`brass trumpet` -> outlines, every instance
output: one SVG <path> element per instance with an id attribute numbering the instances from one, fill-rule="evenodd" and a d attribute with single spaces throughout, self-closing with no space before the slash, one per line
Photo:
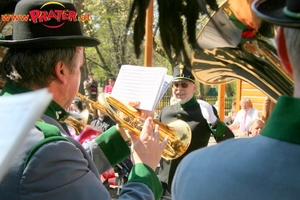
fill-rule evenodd
<path id="1" fill-rule="evenodd" d="M 95 102 L 87 98 L 81 94 L 77 92 L 77 96 L 83 100 L 91 104 L 95 108 L 105 113 L 117 123 L 125 129 L 133 133 L 138 136 L 140 135 L 144 122 L 144 120 L 140 118 L 140 112 L 136 109 L 119 101 L 110 95 L 104 93 L 100 94 L 98 98 L 98 102 Z M 168 135 L 168 142 L 167 146 L 164 150 L 162 156 L 164 159 L 169 160 L 175 159 L 179 157 L 186 151 L 190 144 L 191 140 L 191 131 L 189 125 L 185 122 L 181 120 L 176 120 L 166 125 L 154 119 L 154 124 L 159 124 L 159 140 L 162 141 Z M 117 113 L 118 111 L 123 113 L 126 117 L 125 119 L 120 117 Z"/>

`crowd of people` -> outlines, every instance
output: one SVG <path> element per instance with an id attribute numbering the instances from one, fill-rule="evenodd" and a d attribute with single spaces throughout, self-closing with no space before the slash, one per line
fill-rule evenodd
<path id="1" fill-rule="evenodd" d="M 100 174 L 130 158 L 131 166 L 130 174 L 119 195 L 119 199 L 153 199 L 157 200 L 208 199 L 295 199 L 299 198 L 298 176 L 294 175 L 298 168 L 299 136 L 296 131 L 300 120 L 296 112 L 300 104 L 299 70 L 300 26 L 299 14 L 300 8 L 296 0 L 283 1 L 279 0 L 258 0 L 253 5 L 253 10 L 265 20 L 278 25 L 276 41 L 283 68 L 294 80 L 294 97 L 281 96 L 267 123 L 262 120 L 249 98 L 243 98 L 240 103 L 241 108 L 237 113 L 234 108 L 231 113 L 233 123 L 229 126 L 220 120 L 216 108 L 205 101 L 195 99 L 196 81 L 193 75 L 184 64 L 177 66 L 172 83 L 172 100 L 169 106 L 164 107 L 155 119 L 165 124 L 175 120 L 183 120 L 190 126 L 192 142 L 182 156 L 169 160 L 160 158 L 169 140 L 167 136 L 161 142 L 159 138 L 159 126 L 154 121 L 152 111 L 140 110 L 145 122 L 139 136 L 126 130 L 100 110 L 96 110 L 96 118 L 89 124 L 102 132 L 91 139 L 80 142 L 73 138 L 64 120 L 72 113 L 81 114 L 84 109 L 84 102 L 76 96 L 80 85 L 81 68 L 84 62 L 84 47 L 93 47 L 100 44 L 99 40 L 91 37 L 83 36 L 79 21 L 65 20 L 60 28 L 52 28 L 40 22 L 34 24 L 30 21 L 14 21 L 12 40 L 0 40 L 0 45 L 8 48 L 1 64 L 1 74 L 5 82 L 1 95 L 14 95 L 47 88 L 54 98 L 44 113 L 37 121 L 29 132 L 22 149 L 17 149 L 14 161 L 8 171 L 0 182 L 0 198 L 4 200 L 21 199 L 111 199 L 110 195 L 100 178 Z M 46 0 L 20 0 L 16 6 L 14 14 L 30 13 L 37 9 L 43 8 L 48 13 L 58 9 L 56 3 L 50 3 Z M 92 72 L 84 82 L 85 96 L 95 102 L 100 93 Z M 69 12 L 76 12 L 75 6 L 68 1 L 57 0 Z M 104 93 L 111 93 L 116 79 L 111 76 Z M 206 148 L 212 135 L 219 144 Z M 128 104 L 136 108 L 140 103 L 133 101 Z M 242 134 L 250 138 L 233 139 Z"/>

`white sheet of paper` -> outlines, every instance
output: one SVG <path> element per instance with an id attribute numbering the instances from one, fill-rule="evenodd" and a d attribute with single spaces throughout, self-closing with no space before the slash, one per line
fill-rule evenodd
<path id="1" fill-rule="evenodd" d="M 173 76 L 167 75 L 166 74 L 164 81 L 159 97 L 157 100 L 156 104 L 157 106 L 159 102 L 162 98 L 166 92 L 173 79 Z"/>
<path id="2" fill-rule="evenodd" d="M 167 74 L 167 68 L 163 67 L 149 67 L 129 65 L 123 65 L 121 68 L 117 78 L 111 95 L 117 99 L 127 103 L 130 101 L 139 101 L 140 105 L 137 108 L 145 110 L 149 110 L 151 111 L 155 109 L 157 105 L 158 101 L 161 97 L 163 88 L 165 91 L 165 87 L 168 87 L 167 83 L 170 77 L 166 78 Z"/>
<path id="3" fill-rule="evenodd" d="M 42 115 L 49 104 L 52 98 L 52 94 L 45 88 L 40 90 L 19 94 L 7 96 L 1 96 L 0 99 L 0 147 L 1 151 L 0 156 L 0 182 L 9 168 L 15 154 L 19 148 L 22 148 L 22 142 L 27 135 L 30 129 L 33 128 L 35 121 Z"/>

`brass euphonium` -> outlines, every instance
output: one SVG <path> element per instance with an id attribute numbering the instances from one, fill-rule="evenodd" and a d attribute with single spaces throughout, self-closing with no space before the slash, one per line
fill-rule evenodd
<path id="1" fill-rule="evenodd" d="M 70 115 L 64 122 L 70 126 L 74 129 L 75 133 L 77 136 L 81 134 L 85 127 L 86 127 L 89 116 L 89 114 L 88 110 L 84 109 L 80 114 L 75 113 L 71 113 Z"/>
<path id="2" fill-rule="evenodd" d="M 276 33 L 275 27 L 262 21 L 257 17 L 251 17 L 256 16 L 251 9 L 251 1 L 229 0 L 224 0 L 217 12 L 212 12 L 210 16 L 204 19 L 205 23 L 201 28 L 197 40 L 198 44 L 202 48 L 193 50 L 191 54 L 191 65 L 193 74 L 199 82 L 210 85 L 215 85 L 228 83 L 234 80 L 239 79 L 247 82 L 259 89 L 274 102 L 277 102 L 277 98 L 282 95 L 292 95 L 293 89 L 293 79 L 281 68 L 281 64 L 276 52 L 276 47 L 274 41 L 274 37 Z M 257 24 L 258 30 L 253 38 L 242 37 L 242 30 L 235 25 L 236 20 L 231 20 L 233 14 L 236 18 L 239 14 L 252 24 Z M 241 7 L 242 4 L 245 12 L 233 12 Z M 247 13 L 253 13 L 252 15 Z"/>
<path id="3" fill-rule="evenodd" d="M 83 100 L 91 104 L 91 106 L 105 113 L 123 128 L 133 133 L 138 136 L 140 135 L 142 128 L 144 124 L 144 120 L 140 118 L 140 112 L 136 109 L 119 101 L 110 95 L 104 93 L 100 94 L 98 98 L 98 102 L 95 102 L 78 93 L 77 96 Z M 190 144 L 191 140 L 191 131 L 189 125 L 185 122 L 181 120 L 176 120 L 166 125 L 154 119 L 154 124 L 159 124 L 159 140 L 162 142 L 167 135 L 168 137 L 168 142 L 167 146 L 164 150 L 162 156 L 164 159 L 169 160 L 175 159 L 179 157 L 186 151 Z M 120 117 L 117 112 L 122 112 L 126 117 L 125 119 Z"/>

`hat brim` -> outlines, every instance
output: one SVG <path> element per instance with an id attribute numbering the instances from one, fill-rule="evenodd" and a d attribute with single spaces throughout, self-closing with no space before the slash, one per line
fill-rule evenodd
<path id="1" fill-rule="evenodd" d="M 0 40 L 0 46 L 2 46 L 10 48 L 57 48 L 74 47 L 79 46 L 88 47 L 92 47 L 96 46 L 100 44 L 100 41 L 94 38 L 83 36 L 78 36 L 74 35 L 76 36 L 47 37 L 30 39 L 22 40 Z"/>
<path id="2" fill-rule="evenodd" d="M 189 81 L 195 83 L 195 80 L 191 79 L 192 78 L 182 77 L 177 77 L 173 78 L 172 82 L 186 81 Z"/>
<path id="3" fill-rule="evenodd" d="M 252 9 L 259 17 L 268 22 L 276 25 L 290 27 L 300 27 L 300 19 L 294 19 L 289 17 L 284 14 L 283 10 L 286 5 L 286 2 L 281 0 L 258 0 L 251 4 L 252 8 Z"/>

